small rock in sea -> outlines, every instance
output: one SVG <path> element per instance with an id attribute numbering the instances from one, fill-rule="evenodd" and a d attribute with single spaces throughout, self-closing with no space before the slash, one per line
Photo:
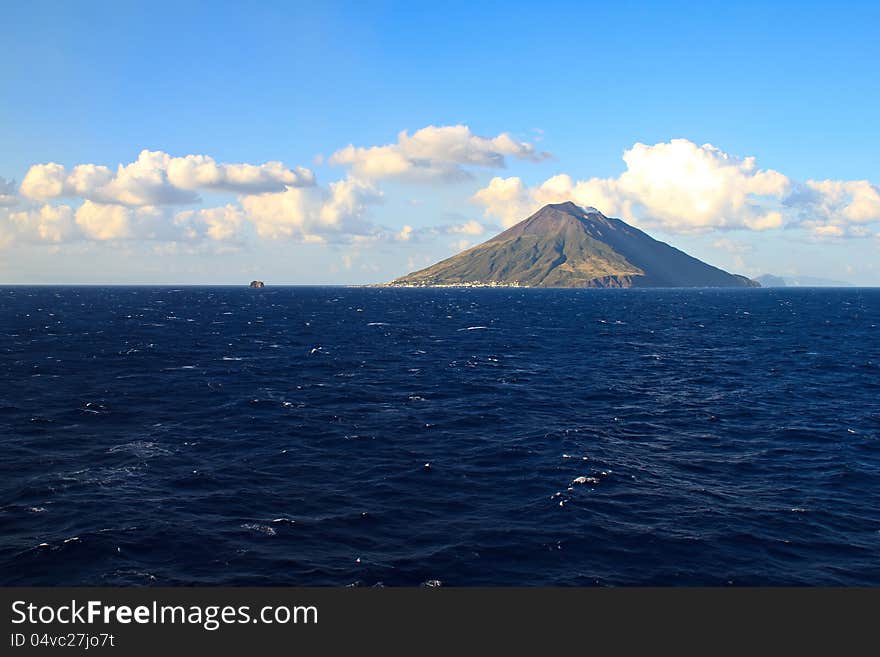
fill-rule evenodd
<path id="1" fill-rule="evenodd" d="M 441 587 L 443 583 L 439 580 L 435 579 L 425 581 L 422 585 L 424 587 L 430 587 L 432 588 L 437 587 Z"/>

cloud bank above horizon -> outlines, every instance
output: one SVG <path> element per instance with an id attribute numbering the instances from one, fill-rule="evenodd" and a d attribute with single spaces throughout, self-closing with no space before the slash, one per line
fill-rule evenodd
<path id="1" fill-rule="evenodd" d="M 735 231 L 797 230 L 814 240 L 877 236 L 880 219 L 880 188 L 868 180 L 796 180 L 779 171 L 759 168 L 755 157 L 736 157 L 711 144 L 700 145 L 683 138 L 650 145 L 637 143 L 623 152 L 624 171 L 615 177 L 577 178 L 561 172 L 531 186 L 518 176 L 496 176 L 479 188 L 461 192 L 460 186 L 476 182 L 479 175 L 506 168 L 509 160 L 540 163 L 553 156 L 504 132 L 490 137 L 476 135 L 464 124 L 399 132 L 396 142 L 375 146 L 347 146 L 332 153 L 328 164 L 345 169 L 342 178 L 322 185 L 310 169 L 273 160 L 259 164 L 218 162 L 207 154 L 176 156 L 160 151 L 142 150 L 134 161 L 111 167 L 86 162 L 69 167 L 53 162 L 32 165 L 19 184 L 0 177 L 0 247 L 20 243 L 60 245 L 71 242 L 111 243 L 131 240 L 193 244 L 222 244 L 233 248 L 254 240 L 288 240 L 304 243 L 361 244 L 429 240 L 444 236 L 458 237 L 454 248 L 463 248 L 490 228 L 471 216 L 457 223 L 418 228 L 409 224 L 386 226 L 376 219 L 376 207 L 388 200 L 388 184 L 395 189 L 444 186 L 482 209 L 483 217 L 509 227 L 547 203 L 570 200 L 650 230 L 681 234 Z M 206 204 L 202 194 L 231 196 L 219 205 Z"/>
<path id="2" fill-rule="evenodd" d="M 816 237 L 862 237 L 875 235 L 869 225 L 880 222 L 880 188 L 866 180 L 846 181 L 818 180 L 797 181 L 778 171 L 758 168 L 755 157 L 737 158 L 710 144 L 698 145 L 686 139 L 675 139 L 653 145 L 637 143 L 623 153 L 625 171 L 616 178 L 593 178 L 574 180 L 569 174 L 558 174 L 537 185 L 529 186 L 519 177 L 496 177 L 473 195 L 473 200 L 484 207 L 484 216 L 497 218 L 508 227 L 546 204 L 570 200 L 584 206 L 594 206 L 608 216 L 616 216 L 646 228 L 681 234 L 734 230 L 765 231 L 776 229 L 802 229 Z"/>

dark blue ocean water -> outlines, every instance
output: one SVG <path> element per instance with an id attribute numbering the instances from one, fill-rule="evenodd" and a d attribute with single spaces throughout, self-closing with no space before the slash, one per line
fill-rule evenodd
<path id="1" fill-rule="evenodd" d="M 435 578 L 447 585 L 625 585 L 880 584 L 880 290 L 453 290 L 310 288 L 1 288 L 0 298 L 0 584 L 179 584 L 416 585 Z"/>

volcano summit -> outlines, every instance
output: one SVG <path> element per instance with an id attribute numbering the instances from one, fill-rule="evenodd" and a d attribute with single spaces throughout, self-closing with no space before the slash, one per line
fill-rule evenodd
<path id="1" fill-rule="evenodd" d="M 606 217 L 593 207 L 582 208 L 571 202 L 547 205 L 526 219 L 485 242 L 435 264 L 392 281 L 389 285 L 422 287 L 445 286 L 510 286 L 564 288 L 597 287 L 761 287 L 758 283 L 743 276 L 732 274 L 703 262 L 665 243 L 659 241 L 619 219 Z"/>

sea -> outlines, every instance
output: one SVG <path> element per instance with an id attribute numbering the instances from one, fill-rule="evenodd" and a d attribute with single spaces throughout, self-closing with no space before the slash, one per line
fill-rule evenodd
<path id="1" fill-rule="evenodd" d="M 1 287 L 0 295 L 0 585 L 625 586 L 880 585 L 880 289 L 425 289 L 269 286 L 255 291 L 244 287 Z"/>

